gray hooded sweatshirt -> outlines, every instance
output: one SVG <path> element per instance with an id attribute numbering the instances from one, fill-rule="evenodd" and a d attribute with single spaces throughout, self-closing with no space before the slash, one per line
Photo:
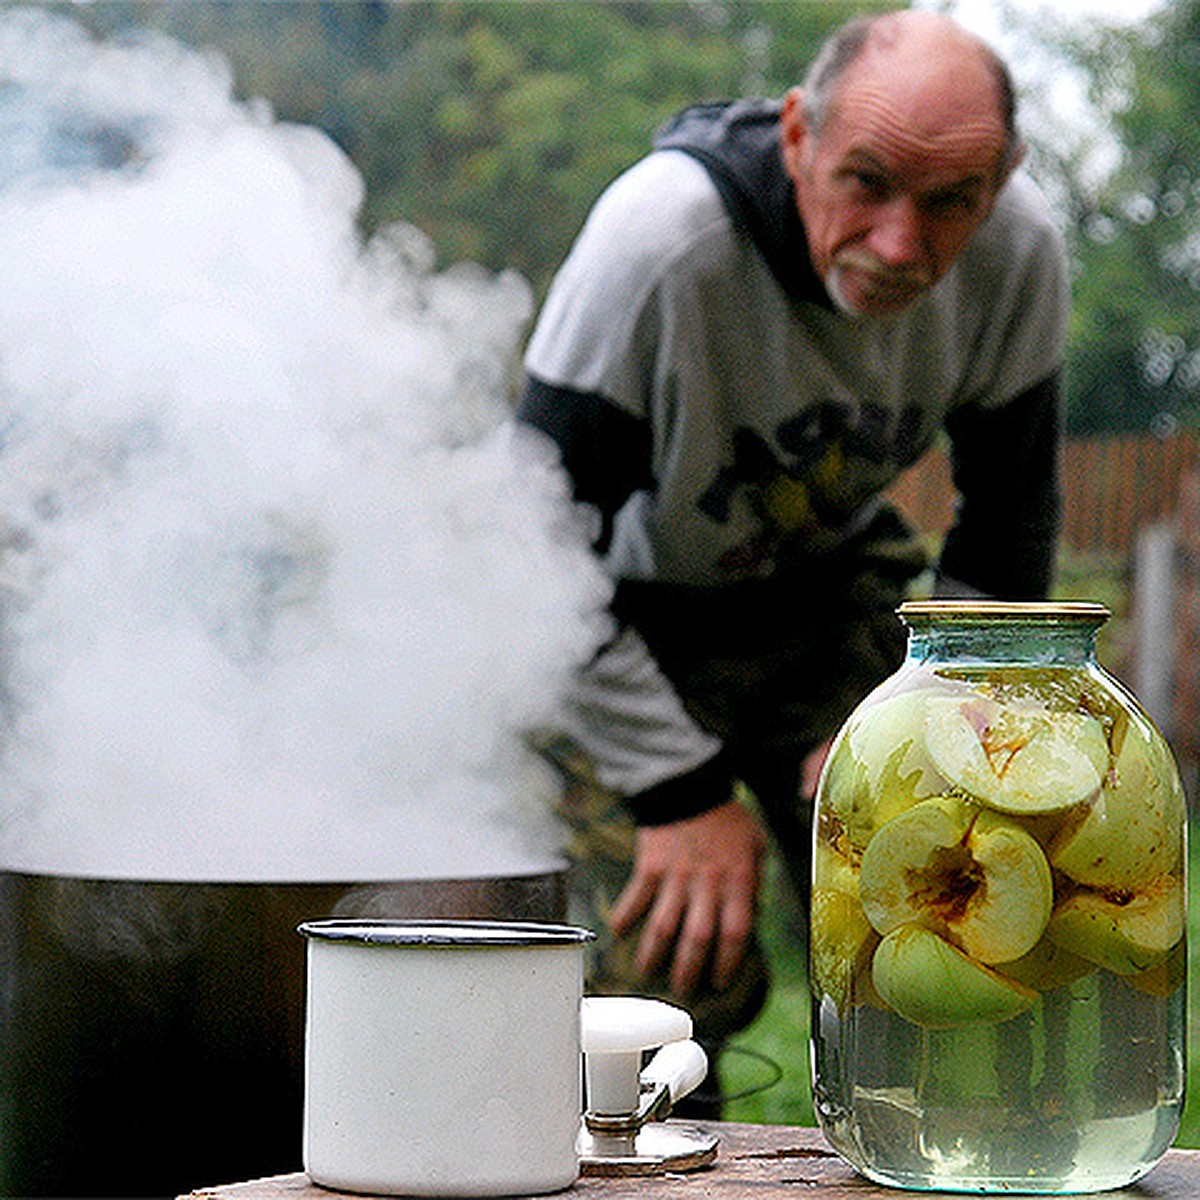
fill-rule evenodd
<path id="1" fill-rule="evenodd" d="M 882 492 L 941 436 L 948 438 L 960 506 L 938 563 L 942 589 L 1013 599 L 1042 597 L 1048 588 L 1059 521 L 1060 366 L 1068 311 L 1066 252 L 1047 205 L 1030 180 L 1017 172 L 955 265 L 930 293 L 896 316 L 856 319 L 835 309 L 814 271 L 780 148 L 778 103 L 742 101 L 689 108 L 659 133 L 654 151 L 615 181 L 598 200 L 550 290 L 528 347 L 521 418 L 556 441 L 579 498 L 599 513 L 597 546 L 614 578 L 620 632 L 586 672 L 563 723 L 590 755 L 602 780 L 630 798 L 639 820 L 654 824 L 696 814 L 731 797 L 720 739 L 695 721 L 653 652 L 655 628 L 685 629 L 698 657 L 714 651 L 730 629 L 778 637 L 778 612 L 804 621 L 802 596 L 827 587 L 829 563 L 846 559 L 880 512 Z"/>

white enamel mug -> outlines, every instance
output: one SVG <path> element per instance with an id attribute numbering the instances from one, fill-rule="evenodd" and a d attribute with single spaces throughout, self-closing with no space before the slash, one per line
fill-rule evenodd
<path id="1" fill-rule="evenodd" d="M 581 1107 L 580 1022 L 585 944 L 595 937 L 590 931 L 565 925 L 480 921 L 329 920 L 303 923 L 299 931 L 308 939 L 303 1162 L 310 1179 L 331 1189 L 364 1193 L 459 1197 L 544 1194 L 571 1186 L 580 1172 L 577 1144 Z"/>

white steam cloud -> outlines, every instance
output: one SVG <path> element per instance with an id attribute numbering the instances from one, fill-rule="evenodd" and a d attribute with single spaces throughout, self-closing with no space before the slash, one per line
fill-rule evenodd
<path id="1" fill-rule="evenodd" d="M 571 511 L 564 476 L 545 453 L 507 425 L 504 393 L 531 301 L 521 278 L 463 267 L 435 273 L 426 239 L 409 227 L 388 229 L 364 245 L 354 226 L 363 184 L 347 158 L 319 131 L 276 123 L 265 107 L 235 104 L 225 67 L 167 40 L 98 44 L 68 21 L 21 9 L 0 15 L 0 814 L 0 869 L 144 879 L 309 881 L 501 874 L 544 869 L 558 860 L 544 774 L 521 736 L 551 718 L 566 677 L 604 637 L 607 587 Z"/>

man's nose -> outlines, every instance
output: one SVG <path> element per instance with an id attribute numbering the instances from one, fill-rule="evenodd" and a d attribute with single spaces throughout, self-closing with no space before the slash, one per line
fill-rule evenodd
<path id="1" fill-rule="evenodd" d="M 872 250 L 881 261 L 891 266 L 911 266 L 922 262 L 923 242 L 920 211 L 911 198 L 897 195 L 879 208 L 871 231 L 870 246 Z"/>

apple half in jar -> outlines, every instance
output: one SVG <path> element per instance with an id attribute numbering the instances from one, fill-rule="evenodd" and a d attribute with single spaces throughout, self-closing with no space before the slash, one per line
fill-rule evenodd
<path id="1" fill-rule="evenodd" d="M 1048 848 L 1051 865 L 1081 885 L 1100 890 L 1137 891 L 1164 874 L 1178 871 L 1183 853 L 1186 799 L 1176 766 L 1165 745 L 1145 722 L 1130 721 L 1112 768 L 1099 791 L 1080 818 L 1070 820 Z"/>
<path id="2" fill-rule="evenodd" d="M 1100 719 L 1081 711 L 1053 711 L 1035 703 L 1003 702 L 979 693 L 966 697 L 931 697 L 927 702 L 924 728 L 926 748 L 938 771 L 952 783 L 988 807 L 1013 815 L 1032 815 L 1062 811 L 1083 803 L 1098 791 L 1109 767 L 1110 751 L 1104 727 Z"/>
<path id="3" fill-rule="evenodd" d="M 955 796 L 939 796 L 920 802 L 879 828 L 863 852 L 859 877 L 859 893 L 865 914 L 883 936 L 908 923 L 931 929 L 981 963 L 998 964 L 1021 958 L 1040 941 L 1053 907 L 1053 879 L 1043 851 L 1035 839 L 1012 820 Z"/>
<path id="4" fill-rule="evenodd" d="M 810 955 L 811 985 L 817 997 L 828 997 L 841 1015 L 860 997 L 861 981 L 868 979 L 872 952 L 879 939 L 877 933 L 867 920 L 856 896 L 838 889 L 816 886 L 811 894 L 811 944 Z"/>
<path id="5" fill-rule="evenodd" d="M 947 782 L 935 769 L 924 746 L 925 691 L 916 690 L 901 692 L 859 707 L 832 751 L 821 783 L 824 806 L 841 821 L 852 846 L 861 850 L 879 826 L 921 800 L 947 790 Z"/>
<path id="6" fill-rule="evenodd" d="M 910 923 L 897 928 L 883 938 L 873 955 L 872 982 L 884 1001 L 901 1017 L 926 1028 L 954 1028 L 962 1025 L 1005 1022 L 1031 1009 L 1040 997 L 1038 992 L 974 960 L 928 928 Z"/>
<path id="7" fill-rule="evenodd" d="M 1047 936 L 1057 944 L 1119 975 L 1134 976 L 1160 965 L 1183 938 L 1186 925 L 1186 898 L 1183 879 L 1176 875 L 1164 875 L 1139 891 L 1130 893 L 1107 893 L 1084 889 L 1067 898 L 1055 908 L 1047 927 Z"/>

